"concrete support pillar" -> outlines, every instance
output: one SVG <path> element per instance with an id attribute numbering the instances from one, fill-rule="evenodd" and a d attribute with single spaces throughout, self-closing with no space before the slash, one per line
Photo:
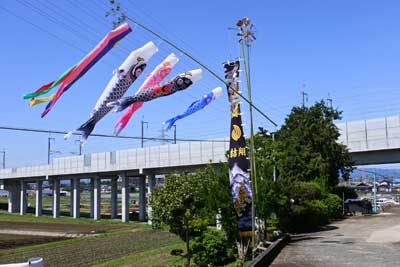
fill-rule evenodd
<path id="1" fill-rule="evenodd" d="M 23 181 L 25 180 L 21 180 L 20 183 L 20 215 L 24 215 L 26 213 L 27 209 L 27 194 L 26 190 L 27 184 Z"/>
<path id="2" fill-rule="evenodd" d="M 122 201 L 122 221 L 124 222 L 128 222 L 129 220 L 129 196 L 130 192 L 129 183 L 129 178 L 124 175 L 119 176 L 122 178 Z"/>
<path id="3" fill-rule="evenodd" d="M 99 178 L 96 178 L 92 179 L 94 183 L 94 192 L 93 190 L 94 199 L 93 203 L 94 209 L 93 217 L 96 221 L 97 220 L 101 219 L 101 179 Z"/>
<path id="4" fill-rule="evenodd" d="M 94 209 L 95 205 L 94 200 L 94 191 L 95 187 L 94 182 L 95 184 L 95 178 L 91 178 L 90 181 L 89 189 L 90 197 L 90 218 L 95 218 L 94 215 L 95 215 L 94 212 L 95 212 Z"/>
<path id="5" fill-rule="evenodd" d="M 143 177 L 139 177 L 139 220 L 141 221 L 145 221 L 146 217 L 146 188 L 145 181 L 146 183 L 146 178 L 144 175 Z"/>
<path id="6" fill-rule="evenodd" d="M 118 203 L 117 178 L 112 178 L 111 181 L 111 217 L 112 219 L 116 219 L 117 218 L 118 208 Z"/>
<path id="7" fill-rule="evenodd" d="M 73 181 L 73 218 L 79 218 L 80 216 L 80 180 L 79 178 L 75 178 Z"/>
<path id="8" fill-rule="evenodd" d="M 11 213 L 16 213 L 20 211 L 20 184 L 18 183 L 13 183 L 7 186 L 8 196 L 8 212 Z"/>
<path id="9" fill-rule="evenodd" d="M 35 197 L 35 216 L 37 216 L 37 217 L 42 215 L 42 192 L 43 182 L 42 180 L 38 180 L 36 184 Z"/>
<path id="10" fill-rule="evenodd" d="M 72 178 L 70 181 L 70 216 L 73 217 L 73 209 L 74 211 L 73 206 L 74 199 L 73 186 L 74 181 Z"/>
<path id="11" fill-rule="evenodd" d="M 53 214 L 53 218 L 58 218 L 60 215 L 60 180 L 58 179 L 53 179 Z"/>
<path id="12" fill-rule="evenodd" d="M 155 184 L 156 180 L 155 179 L 155 175 L 153 174 L 151 174 L 147 176 L 148 182 L 148 189 L 147 194 L 148 192 L 148 199 L 153 191 Z M 148 202 L 147 208 L 148 220 L 148 224 L 150 224 L 151 226 L 152 222 L 151 219 L 152 209 Z"/>

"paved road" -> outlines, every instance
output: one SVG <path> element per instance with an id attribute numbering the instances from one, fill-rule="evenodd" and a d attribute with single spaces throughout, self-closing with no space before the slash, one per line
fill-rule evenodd
<path id="1" fill-rule="evenodd" d="M 311 266 L 400 266 L 400 208 L 393 208 L 382 214 L 371 216 L 363 216 L 353 217 L 340 221 L 334 223 L 317 232 L 294 236 L 292 242 L 282 250 L 280 254 L 271 265 L 276 267 Z"/>

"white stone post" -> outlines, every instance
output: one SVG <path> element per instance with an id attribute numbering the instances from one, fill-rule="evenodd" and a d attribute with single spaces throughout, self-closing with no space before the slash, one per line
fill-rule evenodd
<path id="1" fill-rule="evenodd" d="M 139 176 L 139 221 L 145 221 L 146 213 L 146 182 L 146 178 L 145 176 L 141 176 L 140 178 Z"/>
<path id="2" fill-rule="evenodd" d="M 20 215 L 24 215 L 26 213 L 27 207 L 27 203 L 26 188 L 27 184 L 23 181 L 25 180 L 21 180 L 20 183 Z"/>
<path id="3" fill-rule="evenodd" d="M 95 207 L 94 198 L 95 198 L 94 194 L 95 184 L 94 185 L 95 181 L 96 178 L 90 178 L 89 192 L 90 196 L 90 218 L 95 218 L 95 210 L 94 212 Z"/>
<path id="4" fill-rule="evenodd" d="M 96 177 L 92 179 L 94 187 L 93 194 L 94 195 L 93 202 L 94 211 L 93 216 L 94 219 L 97 220 L 101 219 L 101 179 Z"/>
<path id="5" fill-rule="evenodd" d="M 60 180 L 54 178 L 53 181 L 53 218 L 58 218 L 60 215 Z"/>
<path id="6" fill-rule="evenodd" d="M 124 222 L 128 222 L 129 220 L 129 196 L 130 192 L 129 183 L 129 178 L 124 175 L 121 175 L 122 181 L 122 221 Z"/>
<path id="7" fill-rule="evenodd" d="M 112 219 L 116 219 L 117 218 L 118 208 L 118 196 L 117 177 L 116 179 L 115 177 L 111 179 L 111 217 Z"/>
<path id="8" fill-rule="evenodd" d="M 75 178 L 73 181 L 73 218 L 79 218 L 80 216 L 80 180 L 79 178 Z"/>
<path id="9" fill-rule="evenodd" d="M 155 184 L 155 175 L 153 174 L 151 174 L 147 176 L 148 182 L 148 199 L 153 191 Z M 152 224 L 151 218 L 152 214 L 152 209 L 149 203 L 149 201 L 147 206 L 148 220 L 148 224 Z"/>
<path id="10" fill-rule="evenodd" d="M 73 217 L 74 211 L 74 205 L 73 207 L 74 199 L 74 194 L 73 189 L 74 179 L 70 179 L 70 216 Z"/>
<path id="11" fill-rule="evenodd" d="M 36 185 L 35 196 L 35 216 L 37 217 L 42 215 L 42 192 L 43 182 L 42 180 L 38 180 Z"/>

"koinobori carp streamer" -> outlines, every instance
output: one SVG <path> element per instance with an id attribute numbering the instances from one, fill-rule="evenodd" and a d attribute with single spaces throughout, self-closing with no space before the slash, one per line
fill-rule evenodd
<path id="1" fill-rule="evenodd" d="M 167 130 L 168 130 L 174 125 L 176 121 L 184 118 L 204 108 L 208 105 L 214 100 L 218 98 L 222 93 L 222 87 L 218 87 L 214 89 L 209 93 L 204 95 L 201 99 L 197 100 L 190 105 L 185 112 L 170 119 L 169 119 L 163 123 L 167 125 Z"/>
<path id="2" fill-rule="evenodd" d="M 159 85 L 152 87 L 146 89 L 134 96 L 129 97 L 125 97 L 119 100 L 106 104 L 111 107 L 116 107 L 116 112 L 119 112 L 127 108 L 131 105 L 138 102 L 147 102 L 160 97 L 167 96 L 186 89 L 193 84 L 202 78 L 202 69 L 196 69 L 178 75 L 163 85 Z"/>
<path id="3" fill-rule="evenodd" d="M 41 87 L 32 93 L 24 95 L 24 99 L 33 98 L 30 103 L 31 106 L 42 102 L 50 101 L 41 115 L 43 117 L 51 110 L 62 94 L 66 91 L 80 78 L 108 52 L 115 46 L 118 41 L 119 41 L 132 31 L 131 27 L 126 23 L 121 25 L 107 34 L 90 53 L 85 56 L 80 62 L 69 69 L 59 76 L 56 80 Z M 45 98 L 35 98 L 47 93 L 52 89 L 60 84 L 60 87 L 56 93 Z"/>
<path id="4" fill-rule="evenodd" d="M 144 90 L 150 87 L 154 87 L 154 86 L 159 84 L 171 71 L 174 66 L 180 59 L 172 52 L 167 58 L 152 71 L 135 94 L 136 95 L 140 94 Z M 134 113 L 141 107 L 144 103 L 139 101 L 134 103 L 129 106 L 125 112 L 119 119 L 116 123 L 114 127 L 114 132 L 117 136 L 125 127 Z"/>
<path id="5" fill-rule="evenodd" d="M 117 70 L 115 71 L 113 76 L 107 85 L 91 113 L 88 121 L 83 124 L 77 129 L 70 132 L 64 137 L 66 139 L 73 134 L 82 134 L 81 142 L 84 143 L 93 130 L 98 121 L 100 121 L 112 108 L 106 104 L 119 100 L 125 93 L 131 85 L 143 71 L 147 65 L 148 60 L 159 50 L 152 41 L 142 47 L 132 52 Z"/>

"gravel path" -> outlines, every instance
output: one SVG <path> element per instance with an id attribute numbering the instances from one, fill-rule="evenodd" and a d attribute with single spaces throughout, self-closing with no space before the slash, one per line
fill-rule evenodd
<path id="1" fill-rule="evenodd" d="M 322 230 L 317 232 L 294 236 L 292 242 L 286 247 L 281 252 L 272 265 L 276 267 L 291 266 L 396 266 L 400 266 L 400 208 L 393 208 L 385 213 L 379 215 L 354 217 L 333 223 L 329 225 Z"/>

